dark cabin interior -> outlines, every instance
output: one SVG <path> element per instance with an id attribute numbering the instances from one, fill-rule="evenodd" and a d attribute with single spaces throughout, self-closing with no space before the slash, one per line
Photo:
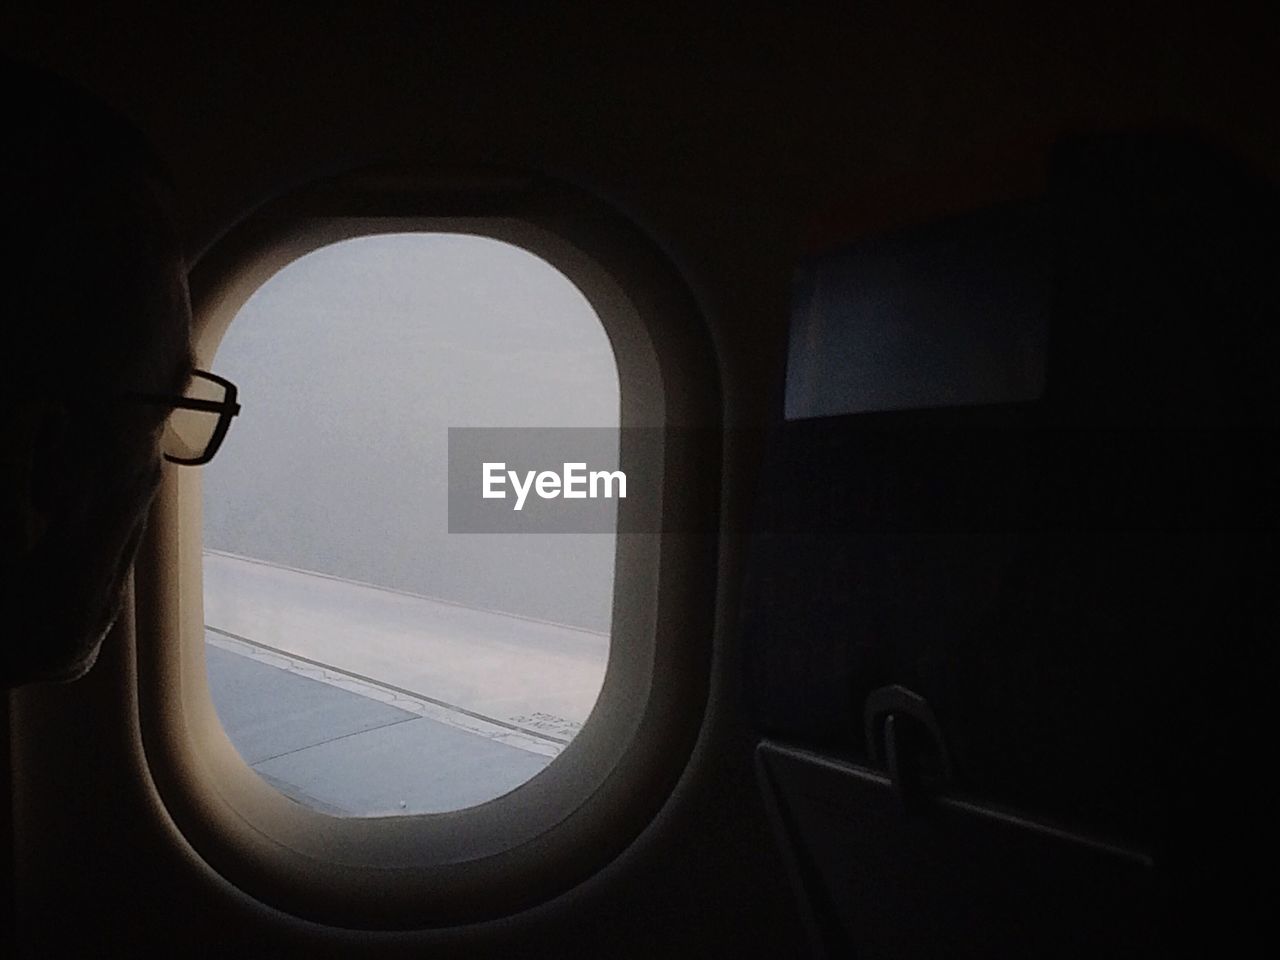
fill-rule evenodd
<path id="1" fill-rule="evenodd" d="M 680 775 L 658 811 L 609 863 L 554 896 L 505 915 L 425 929 L 349 929 L 266 904 L 228 881 L 188 848 L 152 786 L 130 766 L 136 674 L 128 630 L 83 681 L 9 692 L 5 720 L 7 933 L 15 956 L 528 957 L 1080 957 L 1252 952 L 1271 940 L 1266 874 L 1278 850 L 1268 774 L 1276 674 L 1274 606 L 1277 264 L 1280 27 L 1275 12 L 1252 5 L 827 4 L 802 10 L 372 3 L 323 10 L 229 3 L 203 11 L 51 2 L 5 10 L 0 50 L 68 77 L 135 120 L 173 174 L 187 258 L 195 264 L 250 213 L 309 184 L 373 165 L 425 171 L 521 169 L 573 185 L 628 218 L 683 278 L 705 328 L 720 382 L 719 519 L 707 686 Z M 836 397 L 843 365 L 795 332 L 806 308 L 821 321 L 841 298 L 874 300 L 915 332 L 888 345 L 884 395 Z M 974 357 L 1017 376 L 970 375 Z M 982 323 L 1008 315 L 1014 334 Z M 929 341 L 929 357 L 900 346 Z"/>

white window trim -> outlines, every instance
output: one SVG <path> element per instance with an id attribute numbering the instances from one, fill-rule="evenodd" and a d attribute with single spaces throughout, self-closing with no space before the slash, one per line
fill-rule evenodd
<path id="1" fill-rule="evenodd" d="M 609 662 L 597 705 L 577 736 L 550 767 L 514 791 L 479 806 L 449 813 L 385 818 L 335 818 L 290 801 L 255 775 L 229 742 L 214 709 L 205 672 L 203 637 L 201 481 L 199 470 L 169 468 L 157 499 L 136 569 L 139 712 L 147 762 L 162 800 L 183 835 L 215 870 L 259 900 L 306 918 L 343 927 L 404 929 L 445 926 L 503 916 L 550 898 L 593 875 L 620 853 L 657 814 L 687 764 L 706 703 L 714 612 L 716 537 L 710 533 L 618 534 Z M 401 174 L 391 177 L 357 175 L 296 194 L 246 220 L 204 255 L 191 274 L 196 362 L 206 365 L 240 306 L 278 269 L 315 249 L 359 235 L 423 231 L 473 234 L 512 243 L 548 261 L 578 286 L 602 320 L 618 361 L 622 426 L 716 427 L 719 416 L 718 380 L 709 341 L 686 288 L 660 254 L 616 213 L 568 188 L 520 180 L 455 184 Z M 720 449 L 704 442 L 663 456 L 680 470 L 621 457 L 628 474 L 661 477 L 663 521 L 670 527 L 714 528 Z M 484 216 L 457 216 L 458 209 L 483 209 Z M 414 217 L 379 215 L 409 209 Z M 688 482 L 693 472 L 713 484 Z"/>

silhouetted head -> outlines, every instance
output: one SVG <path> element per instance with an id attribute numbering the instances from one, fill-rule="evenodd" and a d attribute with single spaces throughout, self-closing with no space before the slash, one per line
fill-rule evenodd
<path id="1" fill-rule="evenodd" d="M 0 646 L 0 684 L 72 679 L 88 671 L 119 608 L 121 595 L 160 475 L 159 436 L 167 408 L 125 401 L 122 394 L 180 392 L 190 373 L 189 314 L 184 264 L 172 219 L 167 181 L 145 143 L 127 122 L 74 87 L 33 68 L 7 63 L 0 66 L 6 149 L 0 157 L 7 256 L 4 266 L 5 305 L 0 366 L 4 403 L 0 413 L 0 568 L 4 626 Z"/>

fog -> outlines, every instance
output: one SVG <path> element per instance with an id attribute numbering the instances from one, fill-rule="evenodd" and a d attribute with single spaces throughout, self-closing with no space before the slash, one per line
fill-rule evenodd
<path id="1" fill-rule="evenodd" d="M 608 632 L 612 597 L 615 537 L 602 534 L 516 535 L 447 533 L 447 428 L 617 426 L 620 409 L 617 370 L 610 344 L 591 306 L 566 277 L 527 251 L 487 238 L 448 234 L 399 234 L 351 239 L 314 252 L 285 267 L 253 295 L 232 324 L 213 362 L 213 370 L 237 383 L 243 408 L 218 455 L 204 470 L 205 547 L 471 606 Z"/>

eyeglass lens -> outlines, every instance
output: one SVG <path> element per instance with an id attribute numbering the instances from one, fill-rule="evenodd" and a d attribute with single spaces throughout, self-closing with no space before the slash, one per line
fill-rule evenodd
<path id="1" fill-rule="evenodd" d="M 167 420 L 161 441 L 161 450 L 166 457 L 178 461 L 200 460 L 204 457 L 208 447 L 216 434 L 222 414 L 218 412 L 174 408 Z M 191 379 L 183 394 L 188 398 L 222 402 L 226 399 L 227 388 L 223 385 L 196 375 Z"/>

